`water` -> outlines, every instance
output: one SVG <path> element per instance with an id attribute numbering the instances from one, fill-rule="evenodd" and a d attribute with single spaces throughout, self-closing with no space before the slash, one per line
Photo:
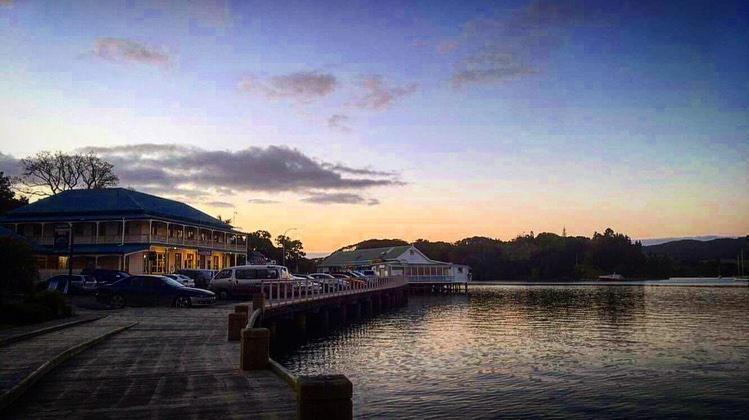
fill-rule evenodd
<path id="1" fill-rule="evenodd" d="M 469 296 L 412 296 L 407 307 L 399 308 L 307 343 L 278 360 L 296 374 L 344 373 L 354 384 L 354 408 L 356 417 L 399 418 L 483 418 L 540 416 L 616 418 L 634 417 L 744 417 L 749 410 L 749 288 L 605 286 L 473 286 Z"/>

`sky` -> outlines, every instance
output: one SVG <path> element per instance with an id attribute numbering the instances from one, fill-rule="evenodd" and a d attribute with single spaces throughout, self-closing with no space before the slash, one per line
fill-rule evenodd
<path id="1" fill-rule="evenodd" d="M 740 1 L 421 1 L 204 1 L 0 1 L 0 170 L 17 175 L 18 160 L 44 150 L 91 151 L 114 163 L 122 186 L 182 200 L 212 215 L 234 218 L 234 224 L 245 231 L 264 230 L 302 240 L 308 252 L 327 252 L 371 237 L 454 241 L 477 234 L 507 240 L 524 233 L 545 231 L 589 236 L 608 227 L 637 238 L 719 235 L 738 236 L 749 232 L 749 3 Z"/>

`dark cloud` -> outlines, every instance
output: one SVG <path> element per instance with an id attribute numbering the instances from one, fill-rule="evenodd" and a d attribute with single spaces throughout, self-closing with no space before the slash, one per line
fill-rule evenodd
<path id="1" fill-rule="evenodd" d="M 369 168 L 353 168 L 339 163 L 337 164 L 327 164 L 327 163 L 323 166 L 336 172 L 345 173 L 355 175 L 377 176 L 392 177 L 399 175 L 395 172 L 385 171 L 380 171 Z"/>
<path id="2" fill-rule="evenodd" d="M 301 200 L 303 201 L 318 204 L 344 204 L 367 205 L 371 206 L 381 203 L 376 199 L 368 199 L 353 193 L 315 193 Z"/>
<path id="3" fill-rule="evenodd" d="M 168 66 L 170 63 L 170 57 L 166 52 L 153 48 L 132 40 L 113 38 L 99 38 L 95 42 L 92 52 L 97 57 L 111 61 L 120 62 L 134 62 L 148 65 L 159 66 Z"/>
<path id="4" fill-rule="evenodd" d="M 379 186 L 403 185 L 398 179 L 369 176 L 345 177 L 346 171 L 332 169 L 333 165 L 312 159 L 296 149 L 281 146 L 251 147 L 236 151 L 212 151 L 192 146 L 152 144 L 138 144 L 123 146 L 101 147 L 86 147 L 82 151 L 90 151 L 113 163 L 122 184 L 144 189 L 172 189 L 178 187 L 186 190 L 202 192 L 208 189 L 221 194 L 234 194 L 240 191 L 291 191 L 364 189 Z"/>
<path id="5" fill-rule="evenodd" d="M 581 0 L 534 0 L 525 7 L 513 10 L 503 10 L 501 15 L 473 19 L 464 24 L 460 50 L 466 49 L 467 55 L 456 64 L 451 80 L 454 88 L 472 84 L 494 84 L 538 73 L 545 69 L 551 52 L 565 41 L 571 28 L 606 28 L 607 32 L 639 16 L 656 16 L 662 13 L 660 2 L 617 2 Z"/>
<path id="6" fill-rule="evenodd" d="M 204 204 L 206 204 L 213 207 L 226 208 L 235 208 L 234 204 L 228 202 L 220 201 L 211 201 L 206 203 Z"/>
<path id="7" fill-rule="evenodd" d="M 253 204 L 272 204 L 280 202 L 276 200 L 262 199 L 256 198 L 252 198 L 247 200 L 248 203 Z"/>
<path id="8" fill-rule="evenodd" d="M 359 85 L 362 92 L 359 96 L 354 99 L 350 104 L 362 109 L 381 110 L 387 109 L 404 97 L 413 93 L 417 90 L 418 85 L 414 83 L 401 86 L 397 86 L 389 85 L 381 75 L 367 75 L 361 79 Z"/>
<path id="9" fill-rule="evenodd" d="M 335 114 L 327 119 L 327 124 L 329 128 L 341 131 L 346 132 L 350 131 L 350 128 L 346 125 L 349 120 L 348 116 L 341 114 Z"/>
<path id="10" fill-rule="evenodd" d="M 21 173 L 21 168 L 20 161 L 11 155 L 5 154 L 0 151 L 0 169 L 4 174 L 6 176 L 19 176 Z"/>
<path id="11" fill-rule="evenodd" d="M 332 93 L 337 86 L 337 79 L 331 74 L 312 71 L 310 72 L 299 72 L 265 78 L 261 78 L 256 76 L 248 76 L 242 79 L 239 84 L 239 89 L 245 92 L 262 95 L 270 99 L 292 99 L 304 103 L 310 102 L 324 97 Z"/>

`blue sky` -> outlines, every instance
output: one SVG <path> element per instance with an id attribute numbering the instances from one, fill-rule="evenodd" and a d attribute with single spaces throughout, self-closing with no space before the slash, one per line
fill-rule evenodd
<path id="1" fill-rule="evenodd" d="M 507 239 L 523 232 L 549 230 L 588 235 L 609 225 L 637 237 L 748 233 L 749 228 L 747 110 L 749 103 L 749 6 L 744 2 L 603 2 L 599 1 L 417 2 L 121 2 L 7 1 L 0 2 L 0 57 L 1 148 L 10 171 L 13 160 L 43 150 L 72 150 L 89 146 L 118 162 L 123 184 L 188 200 L 208 213 L 235 212 L 242 228 L 280 230 L 296 224 L 309 250 L 324 251 L 372 236 L 455 240 L 477 234 Z M 151 169 L 137 157 L 159 154 L 143 144 L 174 144 L 192 147 L 190 153 L 222 151 L 238 162 L 232 174 L 178 179 L 174 167 L 159 166 L 169 172 L 149 182 L 142 174 Z M 308 172 L 289 170 L 280 187 L 257 180 L 258 171 L 242 175 L 241 151 L 254 147 L 255 155 L 284 160 L 284 154 L 268 151 L 278 145 L 308 157 L 322 183 L 305 182 Z M 331 182 L 329 176 L 387 182 Z M 157 183 L 166 178 L 180 187 L 177 192 Z"/>

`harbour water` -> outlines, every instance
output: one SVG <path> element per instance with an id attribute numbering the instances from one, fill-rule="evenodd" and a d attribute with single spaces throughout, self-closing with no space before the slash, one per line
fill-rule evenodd
<path id="1" fill-rule="evenodd" d="M 277 360 L 296 374 L 345 373 L 355 385 L 354 408 L 357 418 L 482 418 L 542 416 L 615 418 L 630 417 L 743 417 L 749 410 L 749 287 L 616 286 L 600 285 L 473 286 L 469 295 L 431 296 L 412 296 L 408 305 L 332 332 L 325 337 L 312 340 Z"/>

